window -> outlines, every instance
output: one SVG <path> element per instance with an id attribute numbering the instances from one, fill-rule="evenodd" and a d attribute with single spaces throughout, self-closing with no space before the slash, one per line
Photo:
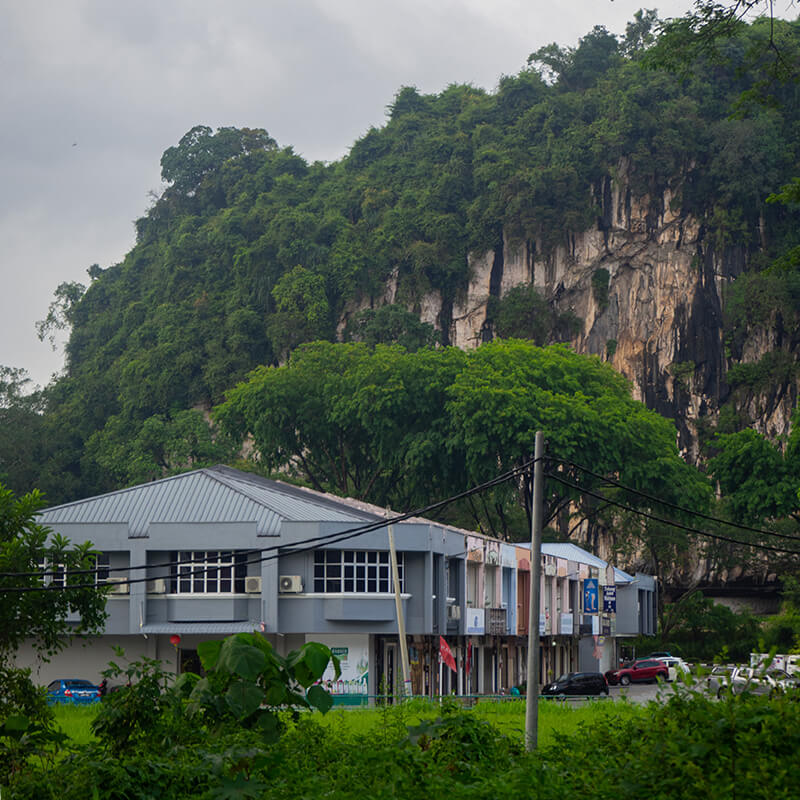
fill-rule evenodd
<path id="1" fill-rule="evenodd" d="M 95 567 L 96 571 L 94 577 L 94 582 L 99 585 L 104 584 L 108 582 L 110 565 L 110 557 L 108 553 L 97 553 L 95 561 Z"/>
<path id="2" fill-rule="evenodd" d="M 84 572 L 73 573 L 72 583 L 89 584 L 105 584 L 109 578 L 110 558 L 108 553 L 97 553 L 94 559 L 94 573 Z M 47 585 L 63 587 L 67 585 L 67 574 L 66 565 L 62 563 L 51 563 L 44 559 L 37 564 L 40 570 L 47 573 L 42 580 Z"/>
<path id="3" fill-rule="evenodd" d="M 170 592 L 183 594 L 244 593 L 247 568 L 246 561 L 246 553 L 238 553 L 231 551 L 180 551 L 174 554 L 171 560 L 181 562 L 171 567 Z"/>
<path id="4" fill-rule="evenodd" d="M 388 552 L 343 550 L 316 550 L 314 565 L 314 591 L 320 593 L 387 593 L 393 591 L 393 584 L 391 577 L 390 557 Z M 404 592 L 404 554 L 397 555 L 400 592 Z"/>
<path id="5" fill-rule="evenodd" d="M 55 586 L 64 587 L 66 584 L 66 569 L 63 563 L 54 564 L 44 559 L 38 563 L 38 569 L 47 574 L 43 576 L 42 580 L 45 586 Z"/>

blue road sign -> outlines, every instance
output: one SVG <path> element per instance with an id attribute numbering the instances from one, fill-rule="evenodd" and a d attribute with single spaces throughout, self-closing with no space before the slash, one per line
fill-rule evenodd
<path id="1" fill-rule="evenodd" d="M 583 594 L 584 602 L 584 613 L 598 613 L 599 609 L 598 604 L 598 579 L 585 579 L 584 582 Z"/>

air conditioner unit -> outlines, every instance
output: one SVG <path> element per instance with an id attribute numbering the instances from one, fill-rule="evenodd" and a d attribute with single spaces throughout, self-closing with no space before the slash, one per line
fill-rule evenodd
<path id="1" fill-rule="evenodd" d="M 461 619 L 461 607 L 457 605 L 448 605 L 447 608 L 447 616 L 448 620 L 456 621 Z"/>
<path id="2" fill-rule="evenodd" d="M 166 580 L 162 578 L 158 578 L 147 582 L 147 594 L 166 594 Z"/>
<path id="3" fill-rule="evenodd" d="M 301 576 L 297 575 L 283 575 L 279 577 L 279 591 L 282 593 L 301 593 L 303 590 L 303 584 Z"/>
<path id="4" fill-rule="evenodd" d="M 262 580 L 260 576 L 248 576 L 245 580 L 245 591 L 249 594 L 260 594 L 262 590 Z"/>
<path id="5" fill-rule="evenodd" d="M 121 576 L 111 576 L 106 579 L 106 584 L 110 586 L 109 594 L 117 594 L 115 595 L 129 594 L 130 589 L 128 582 L 128 578 Z"/>
<path id="6" fill-rule="evenodd" d="M 556 575 L 556 565 L 552 564 L 546 564 L 544 568 L 544 572 L 545 576 L 549 576 L 551 577 Z"/>

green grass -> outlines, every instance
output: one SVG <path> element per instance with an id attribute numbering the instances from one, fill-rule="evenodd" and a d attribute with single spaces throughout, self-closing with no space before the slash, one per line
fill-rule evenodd
<path id="1" fill-rule="evenodd" d="M 540 747 L 555 743 L 556 736 L 576 734 L 581 725 L 592 725 L 602 721 L 627 718 L 642 713 L 642 708 L 622 701 L 597 700 L 574 705 L 568 703 L 548 700 L 540 702 L 539 712 L 538 740 Z M 429 719 L 440 714 L 438 703 L 421 700 L 414 700 L 403 706 L 396 706 L 350 709 L 335 708 L 325 716 L 315 715 L 324 726 L 353 733 L 371 733 L 380 737 L 381 730 L 404 726 L 417 725 L 423 719 Z M 524 699 L 498 702 L 480 701 L 470 710 L 474 715 L 489 722 L 507 736 L 524 740 L 526 705 Z"/>
<path id="2" fill-rule="evenodd" d="M 419 724 L 421 720 L 434 718 L 441 713 L 438 703 L 421 700 L 414 700 L 403 706 L 395 706 L 349 709 L 337 707 L 324 716 L 318 713 L 314 715 L 323 726 L 353 734 L 372 734 L 379 738 L 383 731 Z M 541 701 L 539 708 L 539 722 L 538 741 L 542 747 L 555 743 L 557 736 L 577 734 L 581 725 L 591 726 L 602 721 L 626 718 L 643 712 L 641 708 L 625 702 L 604 700 L 597 700 L 574 705 L 557 701 Z M 525 727 L 525 700 L 521 699 L 498 702 L 480 700 L 471 710 L 474 715 L 491 723 L 506 736 L 523 740 Z M 75 744 L 86 744 L 96 739 L 91 731 L 91 725 L 100 705 L 79 706 L 57 705 L 54 708 L 56 724 Z"/>
<path id="3" fill-rule="evenodd" d="M 56 725 L 76 744 L 86 744 L 96 739 L 91 730 L 91 724 L 100 708 L 99 704 L 85 705 L 77 705 L 57 704 L 53 707 Z"/>

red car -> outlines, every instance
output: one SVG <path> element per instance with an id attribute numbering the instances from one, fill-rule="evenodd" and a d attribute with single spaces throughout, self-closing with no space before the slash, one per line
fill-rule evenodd
<path id="1" fill-rule="evenodd" d="M 659 679 L 668 680 L 668 668 L 662 661 L 654 659 L 642 659 L 633 662 L 619 670 L 607 672 L 606 677 L 609 684 L 614 685 L 618 684 L 626 686 L 633 682 L 654 682 Z"/>

